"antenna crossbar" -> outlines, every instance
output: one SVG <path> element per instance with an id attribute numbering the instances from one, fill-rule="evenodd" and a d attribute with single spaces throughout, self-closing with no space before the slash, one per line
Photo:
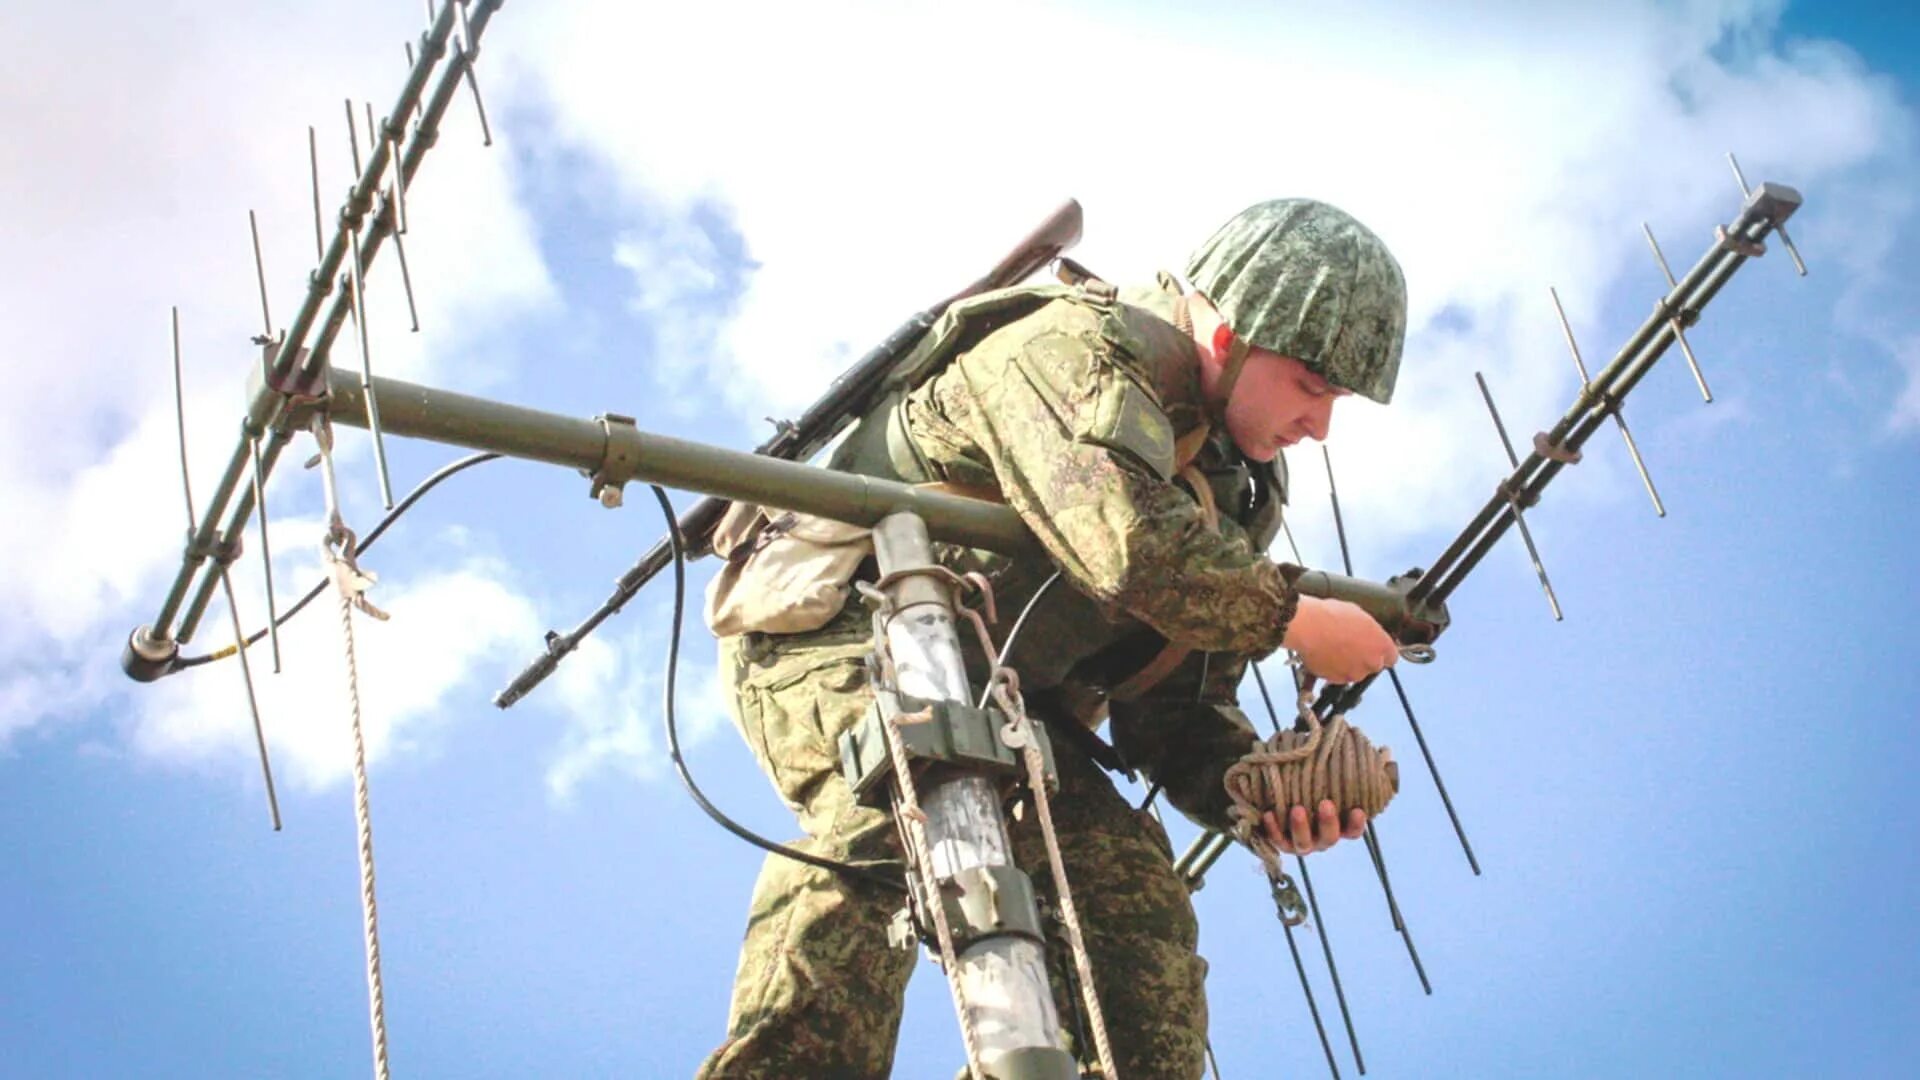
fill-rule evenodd
<path id="1" fill-rule="evenodd" d="M 390 128 L 416 112 L 419 116 L 403 149 L 394 138 L 377 138 L 341 210 L 336 228 L 309 280 L 307 295 L 267 369 L 268 378 L 253 390 L 240 438 L 190 539 L 181 566 L 153 622 L 136 634 L 136 651 L 156 655 L 192 638 L 219 579 L 218 567 L 208 568 L 209 554 L 230 549 L 253 511 L 253 490 L 245 481 L 254 466 L 253 441 L 259 439 L 262 472 L 270 472 L 293 433 L 288 420 L 292 395 L 283 388 L 314 380 L 325 369 L 328 353 L 355 304 L 351 285 L 337 290 L 336 284 L 357 243 L 362 274 L 395 228 L 396 203 L 378 200 L 389 166 L 396 167 L 401 185 L 410 185 L 428 150 L 437 140 L 442 119 L 466 77 L 481 34 L 504 0 L 445 4 L 421 39 L 420 53 L 388 115 Z M 452 36 L 464 21 L 468 45 L 454 60 L 442 67 Z M 442 69 L 430 95 L 425 93 L 437 67 Z"/>
<path id="2" fill-rule="evenodd" d="M 1691 324 L 1742 264 L 1760 251 L 1759 244 L 1802 204 L 1800 193 L 1784 185 L 1764 183 L 1751 191 L 1736 222 L 1718 231 L 1720 236 L 1689 272 L 1661 298 L 1654 311 L 1577 397 L 1568 412 L 1544 437 L 1546 446 L 1576 453 L 1597 428 L 1601 427 L 1678 337 L 1678 327 Z M 1532 506 L 1571 454 L 1544 455 L 1536 450 L 1517 465 L 1506 480 L 1409 593 L 1410 603 L 1443 603 L 1491 547 L 1517 520 L 1515 506 Z"/>

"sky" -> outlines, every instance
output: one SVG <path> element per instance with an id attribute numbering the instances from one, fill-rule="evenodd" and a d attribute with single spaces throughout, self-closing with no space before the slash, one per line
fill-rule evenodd
<path id="1" fill-rule="evenodd" d="M 487 31 L 478 71 L 494 145 L 464 94 L 408 195 L 417 334 L 389 251 L 369 275 L 372 360 L 381 374 L 577 416 L 624 412 L 646 429 L 748 449 L 907 315 L 975 277 L 1066 195 L 1087 208 L 1079 259 L 1115 281 L 1147 280 L 1249 202 L 1290 194 L 1335 201 L 1378 230 L 1406 268 L 1411 330 L 1394 404 L 1342 403 L 1328 445 L 1360 577 L 1429 563 L 1492 491 L 1506 464 L 1471 376 L 1483 371 L 1516 435 L 1550 427 L 1579 388 L 1547 290 L 1558 289 L 1590 367 L 1605 362 L 1664 288 L 1641 223 L 1683 274 L 1741 202 L 1724 156 L 1807 197 L 1789 227 L 1811 271 L 1799 278 L 1777 243 L 1738 274 L 1689 335 L 1716 398 L 1705 406 L 1677 354 L 1640 384 L 1626 410 L 1669 515 L 1658 520 L 1617 437 L 1601 431 L 1528 517 L 1567 617 L 1555 624 L 1515 537 L 1502 542 L 1456 595 L 1437 661 L 1403 678 L 1485 873 L 1469 871 L 1392 695 L 1374 693 L 1353 719 L 1403 761 L 1403 791 L 1378 823 L 1400 906 L 1434 988 L 1423 995 L 1361 848 L 1346 843 L 1310 863 L 1370 1076 L 1904 1076 L 1920 1044 L 1915 666 L 1903 660 L 1920 504 L 1920 295 L 1906 255 L 1920 239 L 1920 17 L 1867 3 L 1282 4 L 626 4 L 506 5 Z M 329 221 L 352 177 L 342 100 L 392 102 L 420 6 L 352 0 L 316 6 L 85 2 L 0 9 L 1 167 L 0 348 L 13 381 L 0 414 L 0 830 L 0 1075 L 334 1077 L 370 1069 L 348 731 L 338 624 L 323 604 L 285 628 L 282 672 L 252 653 L 285 829 L 272 832 L 239 670 L 230 660 L 142 686 L 117 669 L 126 634 L 153 617 L 179 559 L 184 513 L 172 397 L 170 309 L 179 307 L 191 477 L 204 500 L 231 445 L 262 317 L 246 212 L 258 214 L 272 326 L 290 322 L 314 260 L 306 130 L 314 127 Z M 400 1076 L 685 1076 L 724 1035 L 726 999 L 758 854 L 705 820 L 672 780 L 659 721 L 671 589 L 656 582 L 527 701 L 503 713 L 490 700 L 555 630 L 574 626 L 660 532 L 650 498 L 607 511 L 572 472 L 501 461 L 451 479 L 364 558 L 389 623 L 358 623 L 391 1057 Z M 1262 878 L 1233 852 L 1197 896 L 1222 1076 L 1316 1075 L 1325 1069 Z M 776 839 L 797 832 L 727 721 L 706 632 L 687 627 L 679 702 L 692 768 L 720 806 Z M 281 600 L 318 578 L 323 499 L 302 441 L 270 478 L 270 541 Z M 922 969 L 912 987 L 896 1075 L 950 1077 L 962 1054 L 942 979 Z M 1291 520 L 1306 564 L 1339 568 L 1319 453 L 1294 451 Z M 341 434 L 344 516 L 364 532 L 381 514 L 368 441 Z M 386 448 L 399 490 L 459 452 L 396 438 Z M 265 617 L 257 536 L 233 578 L 246 623 Z M 1353 1074 L 1317 943 L 1300 940 L 1346 1076 Z M 229 612 L 216 600 L 188 653 L 230 642 Z"/>

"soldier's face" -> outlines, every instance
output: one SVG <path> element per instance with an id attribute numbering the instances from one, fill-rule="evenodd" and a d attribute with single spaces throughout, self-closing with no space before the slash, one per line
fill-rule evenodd
<path id="1" fill-rule="evenodd" d="M 1323 440 L 1328 436 L 1334 404 L 1350 392 L 1333 386 L 1297 360 L 1256 347 L 1249 354 L 1225 410 L 1226 425 L 1237 446 L 1250 460 L 1268 462 L 1282 449 L 1306 439 Z"/>

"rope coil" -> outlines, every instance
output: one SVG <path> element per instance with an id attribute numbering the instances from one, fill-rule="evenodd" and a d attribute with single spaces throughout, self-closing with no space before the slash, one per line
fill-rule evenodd
<path id="1" fill-rule="evenodd" d="M 1337 714 L 1323 725 L 1313 711 L 1310 694 L 1302 693 L 1298 711 L 1307 731 L 1283 731 L 1271 737 L 1228 769 L 1222 781 L 1233 804 L 1229 810 L 1234 837 L 1254 851 L 1271 877 L 1283 877 L 1279 852 L 1260 826 L 1266 812 L 1284 815 L 1294 806 L 1315 808 L 1323 801 L 1332 800 L 1343 819 L 1351 809 L 1362 809 L 1371 819 L 1383 811 L 1398 790 L 1398 768 L 1387 747 L 1374 747 L 1360 730 L 1347 724 L 1343 714 Z"/>

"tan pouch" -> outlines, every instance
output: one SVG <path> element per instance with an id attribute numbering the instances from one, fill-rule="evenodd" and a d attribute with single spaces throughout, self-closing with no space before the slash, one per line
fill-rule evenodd
<path id="1" fill-rule="evenodd" d="M 737 503 L 724 515 L 713 536 L 713 551 L 727 562 L 708 586 L 705 615 L 708 626 L 717 637 L 752 632 L 787 634 L 816 630 L 834 619 L 846 602 L 853 577 L 862 561 L 873 552 L 870 529 L 831 519 Z"/>

